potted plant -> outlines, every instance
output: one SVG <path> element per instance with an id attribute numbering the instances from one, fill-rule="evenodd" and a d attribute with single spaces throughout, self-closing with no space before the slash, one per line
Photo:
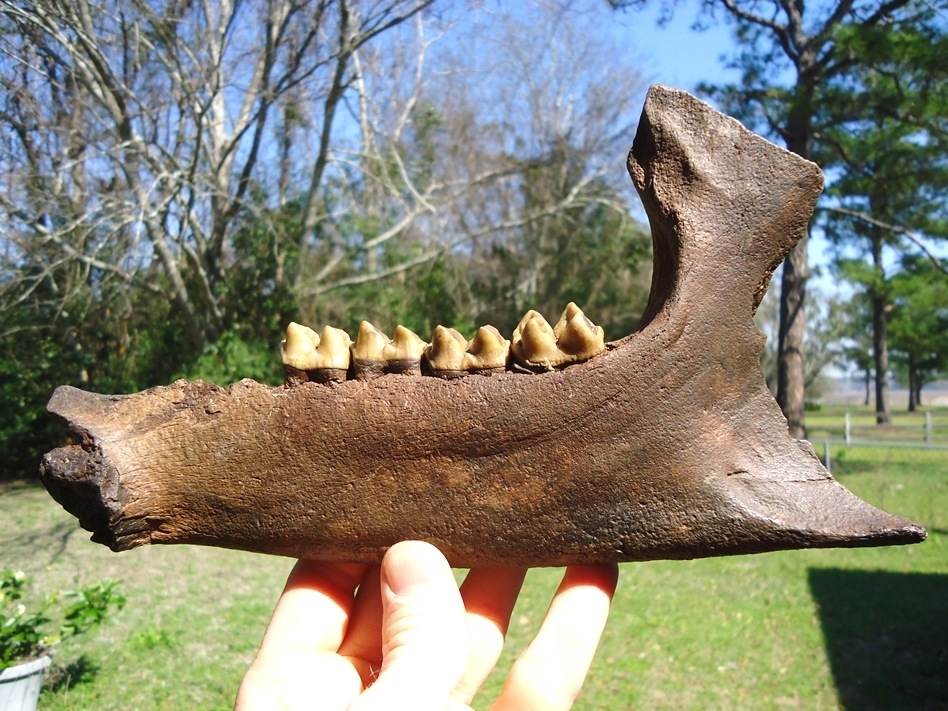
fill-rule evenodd
<path id="1" fill-rule="evenodd" d="M 69 637 L 80 634 L 101 623 L 108 615 L 111 607 L 121 608 L 125 601 L 114 581 L 101 581 L 77 590 L 49 593 L 29 609 L 24 601 L 29 580 L 22 571 L 4 570 L 0 573 L 0 708 L 4 711 L 35 711 L 44 673 L 51 661 L 49 651 L 56 644 Z M 62 612 L 54 615 L 54 607 L 63 606 Z"/>

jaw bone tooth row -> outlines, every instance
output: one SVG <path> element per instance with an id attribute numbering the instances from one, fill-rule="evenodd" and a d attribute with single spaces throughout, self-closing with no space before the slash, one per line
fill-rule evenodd
<path id="1" fill-rule="evenodd" d="M 487 374 L 506 370 L 512 357 L 521 368 L 533 372 L 544 372 L 590 359 L 605 350 L 603 329 L 591 323 L 575 303 L 570 302 L 554 328 L 536 311 L 528 311 L 515 330 L 511 342 L 503 338 L 494 326 L 481 326 L 469 342 L 455 329 L 437 326 L 430 345 L 409 329 L 398 325 L 392 339 L 367 321 L 362 322 L 354 344 L 345 331 L 327 326 L 320 335 L 308 327 L 290 322 L 280 349 L 288 384 L 308 381 L 337 382 L 350 378 L 363 380 L 389 373 L 422 374 L 451 378 L 471 373 Z"/>
<path id="2" fill-rule="evenodd" d="M 542 315 L 532 310 L 527 312 L 513 334 L 511 350 L 513 356 L 520 365 L 530 370 L 546 371 L 587 360 L 603 352 L 605 348 L 603 329 L 593 324 L 574 303 L 570 301 L 555 327 L 551 327 Z"/>
<path id="3" fill-rule="evenodd" d="M 308 327 L 291 322 L 287 328 L 285 340 L 281 344 L 281 357 L 288 380 L 301 381 L 313 380 L 321 382 L 346 380 L 350 359 L 349 352 L 351 340 L 345 331 L 327 326 L 320 335 Z"/>
<path id="4" fill-rule="evenodd" d="M 502 337 L 498 330 L 492 326 L 481 326 L 470 343 L 456 329 L 437 326 L 432 337 L 432 343 L 425 351 L 427 366 L 434 375 L 447 378 L 460 376 L 469 373 L 485 373 L 502 371 L 506 369 L 509 354 L 510 342 Z"/>

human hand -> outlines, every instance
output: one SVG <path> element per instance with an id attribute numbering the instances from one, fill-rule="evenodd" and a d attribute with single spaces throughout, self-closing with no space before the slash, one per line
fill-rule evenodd
<path id="1" fill-rule="evenodd" d="M 377 710 L 458 711 L 468 706 L 500 657 L 507 626 L 526 571 L 519 569 L 472 569 L 459 590 L 446 560 L 434 546 L 419 542 L 402 542 L 389 549 L 380 566 L 300 561 L 293 569 L 255 659 L 241 684 L 234 711 L 300 711 L 304 709 L 367 711 Z M 569 709 L 580 691 L 602 632 L 617 579 L 617 565 L 568 567 L 537 635 L 514 664 L 492 710 Z"/>

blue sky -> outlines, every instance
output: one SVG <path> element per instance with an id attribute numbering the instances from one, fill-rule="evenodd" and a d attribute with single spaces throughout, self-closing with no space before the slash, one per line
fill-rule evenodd
<path id="1" fill-rule="evenodd" d="M 698 31 L 691 28 L 697 16 L 697 7 L 685 4 L 677 9 L 669 22 L 661 27 L 658 22 L 661 11 L 661 3 L 649 3 L 643 10 L 614 13 L 616 24 L 614 31 L 627 40 L 634 51 L 641 56 L 646 74 L 652 83 L 659 83 L 691 91 L 702 81 L 719 82 L 736 79 L 736 73 L 725 71 L 721 57 L 730 50 L 732 43 L 730 28 L 722 22 L 710 23 L 709 29 Z"/>

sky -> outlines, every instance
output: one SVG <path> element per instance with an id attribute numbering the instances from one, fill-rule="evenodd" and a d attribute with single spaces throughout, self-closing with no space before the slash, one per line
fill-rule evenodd
<path id="1" fill-rule="evenodd" d="M 730 27 L 721 22 L 713 23 L 707 30 L 695 31 L 692 26 L 697 16 L 697 7 L 687 3 L 678 8 L 668 23 L 660 27 L 661 3 L 652 2 L 641 10 L 615 13 L 615 32 L 628 39 L 636 52 L 641 55 L 646 74 L 652 83 L 659 83 L 690 91 L 701 81 L 716 83 L 736 79 L 737 73 L 723 69 L 722 56 L 730 50 L 732 43 Z"/>

